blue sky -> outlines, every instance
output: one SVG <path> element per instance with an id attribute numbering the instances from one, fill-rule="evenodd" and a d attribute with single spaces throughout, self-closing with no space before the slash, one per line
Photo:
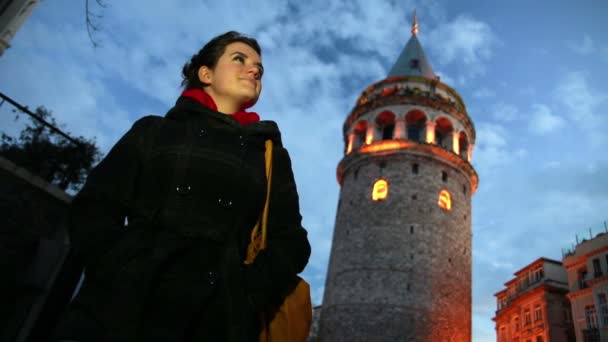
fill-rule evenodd
<path id="1" fill-rule="evenodd" d="M 360 93 L 370 84 L 383 79 L 410 37 L 411 11 L 416 7 L 420 25 L 420 40 L 435 71 L 462 96 L 476 128 L 477 140 L 472 159 L 480 178 L 479 188 L 473 199 L 473 341 L 495 341 L 493 321 L 496 293 L 515 271 L 541 256 L 561 260 L 561 248 L 570 245 L 590 227 L 599 233 L 608 217 L 608 158 L 604 150 L 607 145 L 608 65 L 608 3 L 600 0 L 566 1 L 508 1 L 342 1 L 326 0 L 290 1 L 110 1 L 108 9 L 103 9 L 102 30 L 96 36 L 103 46 L 94 50 L 87 37 L 84 22 L 84 1 L 42 1 L 15 37 L 11 46 L 0 59 L 0 91 L 33 108 L 44 104 L 74 134 L 95 137 L 105 153 L 139 116 L 165 113 L 179 95 L 180 71 L 184 62 L 213 36 L 234 29 L 257 37 L 262 46 L 265 71 L 263 97 L 254 108 L 263 118 L 278 121 L 292 158 L 304 220 L 314 251 L 304 276 L 312 284 L 314 303 L 321 302 L 339 190 L 335 174 L 343 152 L 342 125 Z M 15 122 L 7 104 L 0 107 L 0 128 L 14 133 L 23 126 L 23 121 Z"/>

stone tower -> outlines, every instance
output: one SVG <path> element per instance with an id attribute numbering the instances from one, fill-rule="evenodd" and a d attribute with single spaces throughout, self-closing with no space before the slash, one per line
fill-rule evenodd
<path id="1" fill-rule="evenodd" d="M 319 340 L 324 342 L 363 341 L 471 342 L 471 197 L 477 188 L 478 177 L 470 162 L 475 139 L 475 131 L 460 95 L 436 76 L 417 38 L 418 26 L 415 15 L 412 36 L 386 78 L 365 89 L 344 124 L 345 154 L 338 166 L 337 175 L 341 188 L 319 329 Z"/>

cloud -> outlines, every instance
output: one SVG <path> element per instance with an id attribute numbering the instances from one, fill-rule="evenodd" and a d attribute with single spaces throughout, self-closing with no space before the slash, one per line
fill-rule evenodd
<path id="1" fill-rule="evenodd" d="M 479 88 L 473 92 L 473 97 L 479 99 L 481 99 L 492 98 L 496 96 L 496 93 L 492 90 L 488 88 Z"/>
<path id="2" fill-rule="evenodd" d="M 560 80 L 554 92 L 554 96 L 557 103 L 562 105 L 565 113 L 569 113 L 566 119 L 573 122 L 577 125 L 585 130 L 587 139 L 595 145 L 599 145 L 606 141 L 606 137 L 603 131 L 596 129 L 608 124 L 607 118 L 599 113 L 601 106 L 608 99 L 608 95 L 596 90 L 590 86 L 588 76 L 582 72 L 569 72 Z"/>
<path id="3" fill-rule="evenodd" d="M 593 41 L 587 34 L 584 34 L 583 39 L 582 41 L 578 42 L 568 41 L 567 45 L 570 49 L 571 50 L 577 54 L 584 56 L 586 56 L 590 55 L 596 51 Z"/>
<path id="4" fill-rule="evenodd" d="M 477 169 L 481 172 L 509 163 L 514 158 L 514 154 L 509 151 L 509 147 L 507 143 L 508 131 L 502 126 L 498 124 L 482 122 L 476 125 L 476 144 L 473 157 L 473 163 Z"/>
<path id="5" fill-rule="evenodd" d="M 595 91 L 589 86 L 586 74 L 582 72 L 569 72 L 560 80 L 555 92 L 555 96 L 561 103 L 565 105 L 572 120 L 576 121 L 580 124 L 590 123 L 595 124 L 598 117 L 594 112 L 598 105 L 607 99 L 608 96 Z"/>
<path id="6" fill-rule="evenodd" d="M 57 55 L 54 49 L 66 49 L 86 43 L 86 37 L 82 35 L 69 35 L 69 25 L 58 30 L 63 34 L 56 35 L 50 27 L 37 21 L 28 26 L 30 40 L 17 56 L 13 51 L 4 55 L 2 62 L 6 65 L 0 85 L 5 92 L 19 102 L 32 108 L 42 105 L 53 112 L 58 123 L 65 125 L 65 129 L 76 136 L 96 137 L 98 144 L 104 152 L 123 134 L 130 125 L 131 121 L 125 111 L 118 106 L 109 89 L 93 75 L 95 67 L 82 62 L 80 58 L 71 54 Z M 21 80 L 18 82 L 12 82 L 7 80 Z M 32 44 L 32 50 L 28 47 Z"/>
<path id="7" fill-rule="evenodd" d="M 485 67 L 484 63 L 490 59 L 494 52 L 494 48 L 500 45 L 500 41 L 488 24 L 484 22 L 467 15 L 459 15 L 450 22 L 440 23 L 434 30 L 429 33 L 429 45 L 431 49 L 441 65 L 446 65 L 456 62 L 473 75 L 481 74 L 485 71 Z"/>
<path id="8" fill-rule="evenodd" d="M 533 133 L 539 135 L 543 135 L 552 132 L 557 129 L 561 127 L 565 124 L 565 120 L 559 116 L 552 113 L 551 109 L 547 106 L 542 104 L 533 104 L 533 110 L 531 114 L 528 129 Z"/>
<path id="9" fill-rule="evenodd" d="M 514 121 L 519 118 L 519 113 L 517 108 L 513 105 L 502 102 L 498 102 L 492 106 L 490 115 L 495 119 L 502 122 L 510 122 Z"/>
<path id="10" fill-rule="evenodd" d="M 608 161 L 604 160 L 588 160 L 583 164 L 571 161 L 556 161 L 548 163 L 545 168 L 541 168 L 532 172 L 530 178 L 530 182 L 533 189 L 537 191 L 542 189 L 545 192 L 556 196 L 588 198 L 584 201 L 589 203 L 602 201 L 608 203 L 608 193 L 604 190 L 608 189 L 608 175 L 605 171 L 608 166 Z M 573 203 L 575 200 L 569 200 L 568 203 Z"/>

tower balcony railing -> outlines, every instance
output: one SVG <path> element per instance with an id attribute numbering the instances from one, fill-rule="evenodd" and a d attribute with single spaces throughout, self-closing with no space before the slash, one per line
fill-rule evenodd
<path id="1" fill-rule="evenodd" d="M 381 97 L 394 95 L 401 96 L 409 96 L 424 97 L 439 101 L 451 106 L 460 111 L 466 112 L 466 107 L 463 101 L 457 93 L 450 87 L 442 83 L 419 76 L 406 76 L 402 77 L 394 77 L 386 79 L 372 85 L 365 90 L 359 98 L 357 104 L 362 105 L 375 100 Z M 448 94 L 443 96 L 442 92 L 434 91 L 437 87 L 442 88 Z M 417 82 L 421 86 L 416 86 Z"/>

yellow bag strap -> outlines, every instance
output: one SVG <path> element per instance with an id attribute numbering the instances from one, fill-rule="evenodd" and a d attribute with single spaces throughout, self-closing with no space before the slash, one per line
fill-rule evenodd
<path id="1" fill-rule="evenodd" d="M 269 207 L 269 202 L 271 189 L 272 167 L 272 161 L 273 143 L 270 139 L 266 141 L 265 160 L 265 164 L 267 183 L 267 189 L 265 203 L 261 217 L 252 230 L 250 242 L 247 249 L 247 257 L 244 263 L 249 264 L 253 263 L 254 259 L 260 251 L 266 248 L 267 222 Z"/>

